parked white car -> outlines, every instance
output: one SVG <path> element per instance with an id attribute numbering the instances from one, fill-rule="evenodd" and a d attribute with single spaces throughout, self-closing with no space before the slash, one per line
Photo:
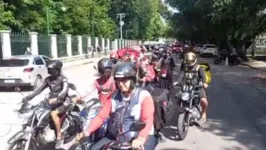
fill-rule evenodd
<path id="1" fill-rule="evenodd" d="M 46 64 L 50 62 L 52 60 L 51 59 L 45 56 L 39 55 L 17 55 L 19 56 L 14 56 L 7 58 L 3 58 L 3 59 L 0 63 L 0 87 L 31 87 L 34 89 L 38 87 L 41 83 L 43 79 L 49 76 Z"/>
<path id="2" fill-rule="evenodd" d="M 201 48 L 200 53 L 200 55 L 207 55 L 218 56 L 218 49 L 216 45 L 212 44 L 204 44 L 203 48 Z"/>

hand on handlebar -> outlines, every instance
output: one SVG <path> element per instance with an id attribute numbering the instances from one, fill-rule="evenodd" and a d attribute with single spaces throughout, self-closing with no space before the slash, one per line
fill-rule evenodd
<path id="1" fill-rule="evenodd" d="M 133 149 L 144 150 L 144 142 L 145 140 L 141 138 L 137 138 L 135 139 L 134 139 L 132 143 L 132 147 Z"/>
<path id="2" fill-rule="evenodd" d="M 173 86 L 179 86 L 181 84 L 178 82 L 173 82 Z"/>
<path id="3" fill-rule="evenodd" d="M 204 83 L 203 86 L 206 90 L 208 88 L 208 84 L 206 83 Z"/>
<path id="4" fill-rule="evenodd" d="M 79 132 L 76 136 L 76 143 L 80 143 L 78 142 L 84 137 L 84 133 L 82 131 L 80 134 Z"/>
<path id="5" fill-rule="evenodd" d="M 49 100 L 49 104 L 55 104 L 57 101 L 57 99 L 55 98 L 53 98 Z"/>

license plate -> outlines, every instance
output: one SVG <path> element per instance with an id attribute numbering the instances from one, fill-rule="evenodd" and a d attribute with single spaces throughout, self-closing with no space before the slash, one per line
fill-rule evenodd
<path id="1" fill-rule="evenodd" d="M 6 80 L 3 82 L 8 83 L 15 83 L 15 80 Z"/>

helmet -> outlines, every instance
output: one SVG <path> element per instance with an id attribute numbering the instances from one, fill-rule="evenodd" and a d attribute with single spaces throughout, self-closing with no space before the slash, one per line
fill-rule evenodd
<path id="1" fill-rule="evenodd" d="M 190 52 L 186 53 L 184 57 L 184 61 L 187 66 L 194 66 L 196 64 L 197 60 L 196 56 L 193 52 Z"/>
<path id="2" fill-rule="evenodd" d="M 55 76 L 60 75 L 62 67 L 63 67 L 63 65 L 62 61 L 58 60 L 56 60 L 52 61 L 52 62 L 48 64 L 47 69 L 48 67 L 48 72 L 51 76 Z"/>
<path id="3" fill-rule="evenodd" d="M 114 77 L 115 79 L 122 78 L 132 79 L 136 79 L 137 71 L 136 67 L 134 66 L 135 65 L 129 62 L 125 62 L 127 63 L 122 63 L 118 65 L 117 66 L 115 70 L 114 71 Z"/>
<path id="4" fill-rule="evenodd" d="M 113 67 L 113 64 L 111 60 L 107 58 L 102 58 L 104 59 L 99 60 L 97 65 L 98 71 L 98 72 L 101 76 L 105 75 L 107 77 L 110 75 Z"/>

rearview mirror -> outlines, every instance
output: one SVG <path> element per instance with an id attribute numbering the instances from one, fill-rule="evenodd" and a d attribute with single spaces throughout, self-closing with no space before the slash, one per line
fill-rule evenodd
<path id="1" fill-rule="evenodd" d="M 129 128 L 129 131 L 139 132 L 141 130 L 145 127 L 146 123 L 140 122 L 135 122 L 132 124 L 131 125 Z"/>
<path id="2" fill-rule="evenodd" d="M 97 67 L 95 66 L 92 67 L 97 71 Z"/>
<path id="3" fill-rule="evenodd" d="M 77 89 L 75 85 L 73 83 L 69 83 L 69 88 L 73 90 L 76 90 Z"/>

